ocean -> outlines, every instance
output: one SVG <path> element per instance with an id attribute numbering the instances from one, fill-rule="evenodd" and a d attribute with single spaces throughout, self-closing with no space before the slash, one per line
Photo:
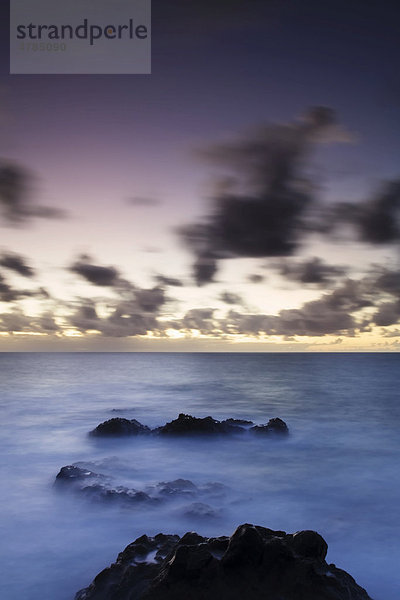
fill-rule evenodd
<path id="1" fill-rule="evenodd" d="M 119 551 L 141 534 L 182 533 L 192 530 L 205 535 L 230 535 L 239 524 L 247 522 L 291 532 L 309 528 L 318 531 L 328 543 L 327 561 L 349 572 L 374 600 L 398 600 L 400 596 L 399 566 L 400 497 L 400 354 L 390 353 L 262 353 L 70 353 L 1 353 L 0 357 L 1 467 L 2 506 L 0 515 L 1 559 L 0 597 L 4 600 L 72 600 L 79 589 L 88 585 L 96 574 L 115 559 Z M 154 506 L 129 506 L 91 501 L 88 497 L 53 485 L 60 467 L 76 463 L 109 477 L 113 484 L 143 490 L 160 482 L 185 478 L 206 491 L 209 481 L 223 484 L 222 493 L 203 493 L 201 500 L 213 513 L 200 516 L 187 510 L 189 500 L 181 499 Z M 173 419 L 181 412 L 203 417 L 248 419 L 263 424 L 273 417 L 283 418 L 291 432 L 286 438 L 247 434 L 223 438 L 179 439 L 151 436 L 106 439 L 87 436 L 101 422 L 116 416 L 135 419 L 153 428 Z"/>

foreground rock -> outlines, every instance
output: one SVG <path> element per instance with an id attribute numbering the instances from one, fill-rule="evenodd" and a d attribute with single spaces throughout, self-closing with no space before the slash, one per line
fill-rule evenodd
<path id="1" fill-rule="evenodd" d="M 254 433 L 273 434 L 288 434 L 288 428 L 285 422 L 279 418 L 270 419 L 268 423 L 264 425 L 256 425 L 251 421 L 230 418 L 222 421 L 217 420 L 209 416 L 200 418 L 182 413 L 177 418 L 160 427 L 153 429 L 141 424 L 135 419 L 131 420 L 119 417 L 110 419 L 98 425 L 94 430 L 89 433 L 93 436 L 121 436 L 149 434 L 155 434 L 176 436 L 228 434 L 243 433 L 248 430 Z"/>
<path id="2" fill-rule="evenodd" d="M 313 600 L 371 600 L 366 591 L 358 585 L 352 577 L 344 571 L 326 563 L 327 544 L 319 534 L 313 531 L 304 531 L 293 534 L 268 529 L 263 527 L 246 524 L 238 527 L 231 537 L 206 538 L 192 532 L 181 537 L 160 534 L 151 539 L 145 535 L 139 538 L 118 555 L 116 562 L 101 572 L 88 587 L 76 594 L 75 600 Z"/>

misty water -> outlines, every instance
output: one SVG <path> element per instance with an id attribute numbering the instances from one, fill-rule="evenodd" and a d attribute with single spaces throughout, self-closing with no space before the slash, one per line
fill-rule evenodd
<path id="1" fill-rule="evenodd" d="M 99 354 L 0 354 L 1 456 L 2 511 L 0 515 L 2 543 L 0 597 L 5 600 L 73 600 L 74 594 L 114 559 L 125 546 L 143 533 L 153 535 L 159 532 L 182 534 L 192 529 L 206 535 L 231 534 L 238 524 L 248 522 L 290 532 L 312 528 L 323 535 L 329 546 L 327 561 L 350 572 L 375 600 L 397 600 L 400 596 L 398 573 L 400 550 L 398 542 L 400 477 L 399 394 L 400 383 L 399 354 Z M 58 489 L 52 484 L 61 466 L 80 462 L 87 468 L 109 476 L 113 484 L 143 490 L 159 482 L 184 478 L 201 487 L 211 481 L 226 485 L 221 492 L 203 490 L 199 501 L 212 507 L 216 514 L 208 518 L 186 513 L 192 500 L 183 498 L 155 506 L 125 506 L 91 501 L 85 496 Z M 181 412 L 202 416 L 246 418 L 260 424 L 277 415 L 287 422 L 291 435 L 283 439 L 246 434 L 218 439 L 177 439 L 148 436 L 117 439 L 92 438 L 86 434 L 102 421 L 117 416 L 135 419 L 154 428 L 176 417 Z"/>

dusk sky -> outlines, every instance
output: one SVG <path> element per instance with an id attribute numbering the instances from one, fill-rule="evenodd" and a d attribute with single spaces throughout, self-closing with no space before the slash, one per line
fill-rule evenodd
<path id="1" fill-rule="evenodd" d="M 2 7 L 0 118 L 0 351 L 305 351 L 398 350 L 400 346 L 400 128 L 399 9 L 377 1 L 328 2 L 208 0 L 200 2 L 152 0 L 152 75 L 9 75 L 8 16 Z"/>

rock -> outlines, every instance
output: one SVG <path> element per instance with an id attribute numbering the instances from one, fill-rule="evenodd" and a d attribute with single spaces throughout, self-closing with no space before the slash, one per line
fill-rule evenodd
<path id="1" fill-rule="evenodd" d="M 73 491 L 78 492 L 85 496 L 92 501 L 101 502 L 117 502 L 123 504 L 137 504 L 141 503 L 154 504 L 158 504 L 159 500 L 150 496 L 144 492 L 122 486 L 112 487 L 110 483 L 110 479 L 103 475 L 82 468 L 75 465 L 69 465 L 61 468 L 55 479 L 55 483 L 59 488 L 62 483 L 63 488 L 67 486 Z"/>
<path id="2" fill-rule="evenodd" d="M 283 434 L 285 435 L 289 433 L 288 428 L 286 424 L 282 419 L 278 418 L 273 418 L 268 421 L 268 423 L 264 425 L 257 425 L 250 428 L 250 432 L 251 431 L 255 433 L 268 434 L 272 433 L 279 434 Z"/>
<path id="3" fill-rule="evenodd" d="M 104 477 L 98 474 L 91 471 L 87 469 L 84 469 L 74 465 L 68 465 L 63 467 L 62 467 L 56 477 L 56 483 L 65 483 L 63 482 L 72 483 L 85 483 L 90 480 L 92 481 L 97 480 Z"/>
<path id="4" fill-rule="evenodd" d="M 210 416 L 203 418 L 199 418 L 181 413 L 178 418 L 170 422 L 158 429 L 159 433 L 165 435 L 182 435 L 195 434 L 206 435 L 215 434 L 238 433 L 245 431 L 241 426 L 231 424 L 225 421 L 219 421 L 214 419 Z"/>
<path id="5" fill-rule="evenodd" d="M 328 547 L 324 539 L 317 533 L 314 531 L 306 530 L 293 534 L 292 547 L 296 553 L 300 556 L 322 560 L 326 558 Z"/>
<path id="6" fill-rule="evenodd" d="M 135 419 L 127 419 L 120 417 L 116 417 L 108 420 L 98 425 L 95 429 L 89 433 L 93 436 L 134 436 L 144 434 L 156 434 L 176 436 L 197 435 L 207 435 L 224 434 L 243 433 L 249 430 L 256 433 L 288 433 L 288 428 L 285 422 L 279 418 L 270 419 L 266 425 L 258 425 L 250 427 L 254 422 L 241 419 L 235 419 L 231 418 L 221 421 L 215 419 L 210 416 L 200 418 L 182 413 L 177 418 L 160 427 L 153 429 L 141 424 Z"/>
<path id="7" fill-rule="evenodd" d="M 135 419 L 131 419 L 131 420 L 119 417 L 115 417 L 104 422 L 98 425 L 94 430 L 90 432 L 90 435 L 95 436 L 125 436 L 147 434 L 151 432 L 151 431 L 148 427 L 141 424 Z"/>
<path id="8" fill-rule="evenodd" d="M 371 600 L 366 591 L 358 585 L 350 575 L 325 561 L 327 544 L 317 532 L 305 531 L 291 534 L 245 523 L 238 527 L 231 537 L 205 538 L 191 531 L 182 537 L 160 534 L 152 538 L 145 536 L 139 538 L 118 555 L 116 562 L 99 574 L 89 587 L 77 593 L 75 600 L 243 600 L 360 600 Z"/>
<path id="9" fill-rule="evenodd" d="M 56 477 L 55 484 L 63 489 L 67 487 L 72 491 L 78 492 L 89 500 L 97 502 L 115 502 L 132 505 L 145 504 L 149 506 L 175 500 L 189 500 L 190 504 L 178 507 L 184 516 L 200 518 L 214 518 L 219 516 L 219 512 L 206 503 L 192 501 L 198 498 L 205 498 L 221 499 L 226 493 L 228 488 L 222 484 L 217 482 L 197 486 L 191 481 L 180 478 L 172 481 L 146 486 L 143 491 L 123 486 L 113 486 L 111 478 L 78 466 L 79 463 L 62 467 Z"/>
<path id="10" fill-rule="evenodd" d="M 255 424 L 253 422 L 253 421 L 242 419 L 229 418 L 222 422 L 232 425 L 240 425 L 247 426 Z"/>

